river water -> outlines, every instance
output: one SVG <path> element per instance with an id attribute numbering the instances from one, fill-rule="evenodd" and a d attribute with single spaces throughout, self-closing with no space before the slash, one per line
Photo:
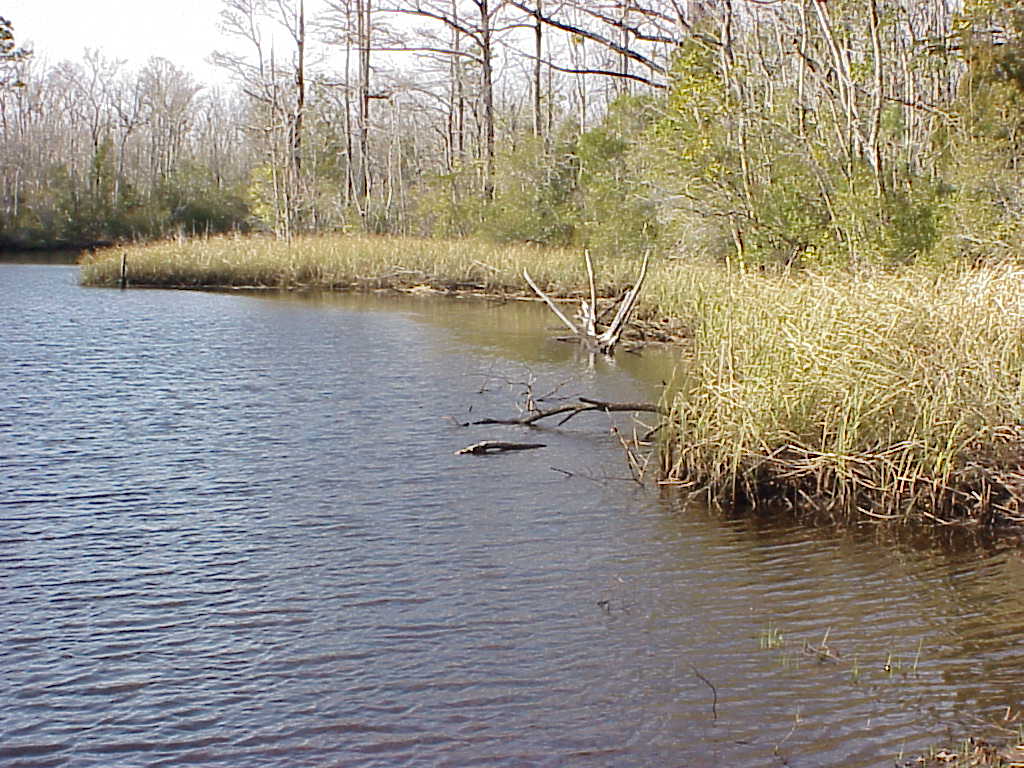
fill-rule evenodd
<path id="1" fill-rule="evenodd" d="M 587 413 L 560 429 L 456 426 L 474 416 L 508 416 L 524 388 L 627 399 L 651 398 L 674 364 L 671 354 L 627 355 L 591 366 L 567 345 L 549 341 L 548 319 L 538 307 L 413 298 L 353 297 L 305 298 L 79 288 L 74 266 L 0 265 L 3 310 L 0 350 L 0 758 L 2 766 L 890 766 L 968 731 L 1009 738 L 1024 688 L 1024 563 L 1017 543 L 972 548 L 880 538 L 868 531 L 838 531 L 711 512 L 655 487 L 632 484 L 607 416 Z M 452 453 L 481 438 L 542 441 L 542 450 L 478 457 Z M 804 648 L 824 642 L 836 659 L 821 659 Z"/>

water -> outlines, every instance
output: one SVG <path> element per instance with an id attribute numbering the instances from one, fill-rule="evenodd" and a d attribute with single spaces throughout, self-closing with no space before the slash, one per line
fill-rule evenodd
<path id="1" fill-rule="evenodd" d="M 984 548 L 883 541 L 871 533 L 818 530 L 778 520 L 732 519 L 631 481 L 606 417 L 587 413 L 560 430 L 456 426 L 474 416 L 508 416 L 524 386 L 623 399 L 653 398 L 657 380 L 671 377 L 672 355 L 629 356 L 590 367 L 566 345 L 546 340 L 548 319 L 538 307 L 375 297 L 280 298 L 182 292 L 81 290 L 74 267 L 3 265 L 0 284 L 5 299 L 0 356 L 0 766 L 883 766 L 969 731 L 1008 738 L 1016 724 L 997 721 L 1019 711 L 1024 670 L 1024 561 L 1016 544 Z M 454 450 L 481 439 L 540 440 L 547 449 L 486 457 L 454 456 Z M 820 661 L 804 647 L 825 640 L 839 661 Z"/>

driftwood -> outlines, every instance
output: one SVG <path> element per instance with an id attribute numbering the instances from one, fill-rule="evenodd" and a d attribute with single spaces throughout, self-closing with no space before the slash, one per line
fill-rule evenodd
<path id="1" fill-rule="evenodd" d="M 590 349 L 606 354 L 612 354 L 634 310 L 647 273 L 649 252 L 645 253 L 640 272 L 636 283 L 625 295 L 611 324 L 602 332 L 598 334 L 598 319 L 596 290 L 593 267 L 589 252 L 585 250 L 584 257 L 588 275 L 590 301 L 582 300 L 578 316 L 580 321 L 579 325 L 570 320 L 561 310 L 554 301 L 539 288 L 524 268 L 523 275 L 530 287 L 546 304 L 559 319 L 573 334 L 577 338 Z"/>
<path id="2" fill-rule="evenodd" d="M 653 403 L 631 402 L 610 402 L 581 397 L 577 403 L 568 403 L 549 409 L 533 411 L 522 417 L 509 419 L 497 419 L 489 418 L 463 423 L 462 426 L 490 425 L 504 425 L 531 426 L 543 419 L 562 414 L 568 414 L 558 422 L 558 426 L 563 425 L 578 414 L 589 411 L 610 412 L 645 412 L 654 413 L 664 416 L 668 416 L 668 411 L 661 406 Z"/>
<path id="3" fill-rule="evenodd" d="M 471 454 L 478 455 L 483 455 L 495 452 L 538 449 L 546 447 L 546 444 L 532 443 L 520 443 L 500 441 L 495 441 L 485 440 L 466 447 L 455 452 L 455 455 Z"/>
<path id="4" fill-rule="evenodd" d="M 581 413 L 592 411 L 607 413 L 616 412 L 640 412 L 656 414 L 661 417 L 658 426 L 648 432 L 645 438 L 637 438 L 635 429 L 632 443 L 628 442 L 613 424 L 611 430 L 618 438 L 625 452 L 633 479 L 642 484 L 650 456 L 643 458 L 635 450 L 663 425 L 670 414 L 669 410 L 657 404 L 642 402 L 614 402 L 578 397 L 578 402 L 564 404 L 543 410 L 537 409 L 531 396 L 527 414 L 519 417 L 506 419 L 486 418 L 468 422 L 456 422 L 459 426 L 492 425 L 524 426 L 534 428 L 540 420 L 559 415 L 564 415 L 558 422 L 559 427 Z M 547 447 L 543 444 L 529 443 L 516 443 L 486 440 L 454 452 L 458 454 L 486 455 L 492 452 L 533 449 Z M 560 472 L 565 471 L 552 468 Z"/>

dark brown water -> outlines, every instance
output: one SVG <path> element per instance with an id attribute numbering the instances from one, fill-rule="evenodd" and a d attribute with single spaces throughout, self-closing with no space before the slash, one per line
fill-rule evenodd
<path id="1" fill-rule="evenodd" d="M 620 479 L 628 474 L 606 418 L 587 414 L 561 430 L 456 427 L 451 419 L 508 414 L 527 379 L 540 391 L 567 380 L 563 392 L 627 398 L 654 397 L 652 383 L 671 374 L 672 360 L 658 355 L 589 366 L 567 346 L 546 341 L 546 316 L 535 307 L 353 297 L 310 300 L 178 292 L 83 290 L 72 267 L 0 265 L 4 304 L 0 347 L 0 762 L 4 766 L 884 766 L 969 730 L 998 734 L 989 723 L 1024 704 L 1024 563 L 1019 550 L 880 543 L 871 533 L 817 531 L 784 522 L 729 519 Z M 484 438 L 541 439 L 547 449 L 485 458 L 453 456 L 454 449 Z M 826 636 L 839 661 L 820 661 L 803 650 Z"/>

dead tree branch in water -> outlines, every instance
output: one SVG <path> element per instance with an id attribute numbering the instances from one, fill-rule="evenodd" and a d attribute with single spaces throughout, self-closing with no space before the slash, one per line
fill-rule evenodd
<path id="1" fill-rule="evenodd" d="M 580 397 L 577 403 L 569 403 L 543 410 L 535 410 L 519 418 L 500 419 L 488 418 L 461 423 L 462 426 L 495 425 L 532 426 L 541 420 L 562 414 L 568 414 L 557 423 L 561 426 L 582 412 L 595 411 L 607 413 L 616 412 L 642 412 L 653 413 L 663 416 L 669 415 L 665 408 L 657 404 L 637 402 L 612 402 Z"/>
<path id="2" fill-rule="evenodd" d="M 695 665 L 691 664 L 691 667 L 696 677 L 706 684 L 711 690 L 713 694 L 712 707 L 713 720 L 717 721 L 717 703 L 718 699 L 716 687 L 699 671 Z"/>
<path id="3" fill-rule="evenodd" d="M 546 444 L 534 443 L 520 443 L 500 441 L 485 440 L 466 447 L 455 452 L 455 455 L 473 454 L 476 455 L 484 455 L 496 452 L 526 450 L 537 449 L 546 447 Z"/>
<path id="4" fill-rule="evenodd" d="M 590 301 L 582 300 L 579 313 L 580 325 L 578 326 L 564 314 L 554 301 L 537 286 L 525 269 L 522 274 L 532 290 L 539 296 L 566 327 L 588 348 L 608 355 L 612 354 L 634 310 L 646 276 L 649 258 L 649 251 L 645 253 L 637 281 L 633 287 L 626 292 L 610 325 L 600 335 L 597 330 L 598 322 L 597 300 L 593 267 L 589 252 L 585 250 L 584 255 L 588 278 Z"/>

